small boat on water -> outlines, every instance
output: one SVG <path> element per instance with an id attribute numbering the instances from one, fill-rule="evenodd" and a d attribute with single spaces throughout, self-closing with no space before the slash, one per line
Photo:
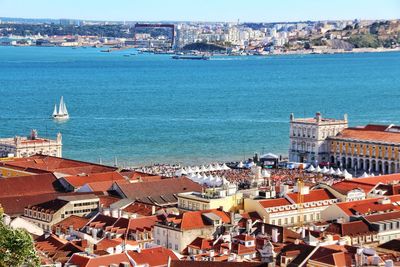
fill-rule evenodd
<path id="1" fill-rule="evenodd" d="M 209 60 L 210 58 L 209 56 L 203 55 L 175 55 L 171 57 L 173 58 L 171 59 L 179 59 L 196 60 Z"/>
<path id="2" fill-rule="evenodd" d="M 63 99 L 63 97 L 62 95 L 60 101 L 58 111 L 57 110 L 57 104 L 55 104 L 53 113 L 52 115 L 53 119 L 58 120 L 65 120 L 69 119 L 69 116 L 66 105 Z"/>

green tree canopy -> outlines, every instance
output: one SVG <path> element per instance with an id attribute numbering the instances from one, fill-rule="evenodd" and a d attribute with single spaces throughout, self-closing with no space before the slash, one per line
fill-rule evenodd
<path id="1" fill-rule="evenodd" d="M 35 250 L 32 237 L 24 230 L 20 229 L 14 229 L 4 224 L 3 219 L 3 213 L 0 205 L 0 267 L 19 266 L 23 265 L 28 266 L 40 266 L 40 261 L 38 256 Z"/>

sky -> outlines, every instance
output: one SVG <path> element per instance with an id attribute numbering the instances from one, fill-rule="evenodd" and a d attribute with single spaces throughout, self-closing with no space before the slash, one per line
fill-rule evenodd
<path id="1" fill-rule="evenodd" d="M 239 20 L 243 22 L 268 22 L 316 20 L 351 19 L 389 19 L 400 18 L 400 0 L 267 0 L 177 0 L 55 0 L 0 0 L 0 17 L 37 18 L 64 18 L 88 20 L 151 21 L 212 21 L 235 22 Z"/>

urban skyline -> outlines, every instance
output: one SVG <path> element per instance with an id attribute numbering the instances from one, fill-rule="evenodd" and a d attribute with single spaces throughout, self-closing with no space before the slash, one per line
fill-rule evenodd
<path id="1" fill-rule="evenodd" d="M 361 19 L 365 20 L 374 19 L 397 19 L 400 9 L 400 2 L 393 0 L 380 1 L 379 6 L 375 0 L 360 1 L 358 0 L 349 2 L 344 0 L 335 1 L 335 5 L 326 6 L 326 1 L 316 2 L 308 0 L 295 1 L 291 0 L 279 1 L 280 2 L 258 1 L 250 5 L 238 0 L 233 1 L 221 0 L 216 3 L 206 0 L 201 7 L 186 4 L 180 0 L 169 1 L 168 5 L 158 0 L 147 2 L 120 1 L 110 9 L 109 3 L 102 1 L 87 1 L 83 2 L 75 1 L 58 1 L 57 4 L 49 0 L 33 1 L 20 0 L 16 1 L 1 0 L 2 11 L 0 11 L 0 17 L 10 17 L 40 19 L 38 18 L 58 19 L 63 18 L 85 20 L 134 21 L 208 21 L 213 22 L 217 21 L 232 22 L 274 22 L 295 21 L 342 20 Z M 202 13 L 202 7 L 208 7 Z"/>

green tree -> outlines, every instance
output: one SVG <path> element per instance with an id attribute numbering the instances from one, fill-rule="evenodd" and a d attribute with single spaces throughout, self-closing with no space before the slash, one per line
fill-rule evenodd
<path id="1" fill-rule="evenodd" d="M 24 230 L 20 229 L 13 229 L 3 223 L 3 213 L 0 205 L 0 267 L 6 267 L 13 266 L 17 267 L 22 265 L 35 267 L 40 265 L 40 261 L 38 256 L 35 250 L 32 237 Z"/>

